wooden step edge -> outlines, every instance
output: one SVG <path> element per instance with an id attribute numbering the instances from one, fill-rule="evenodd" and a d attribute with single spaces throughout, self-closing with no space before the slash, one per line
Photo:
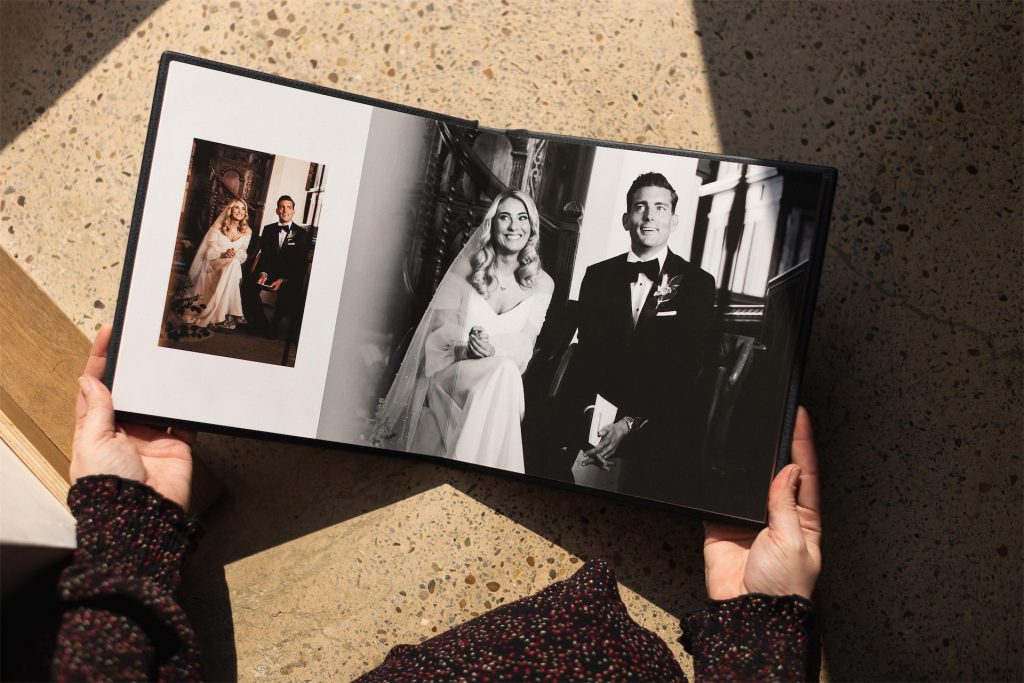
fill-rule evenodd
<path id="1" fill-rule="evenodd" d="M 67 497 L 70 486 L 69 481 L 69 461 L 65 455 L 42 431 L 35 423 L 1 387 L 0 390 L 0 437 L 33 474 L 66 510 L 68 509 Z"/>

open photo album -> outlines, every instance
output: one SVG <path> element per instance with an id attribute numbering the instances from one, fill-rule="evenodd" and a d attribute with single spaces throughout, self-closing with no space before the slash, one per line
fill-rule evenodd
<path id="1" fill-rule="evenodd" d="M 836 179 L 835 169 L 478 126 L 467 121 L 168 52 L 161 59 L 106 376 L 120 417 L 407 454 L 740 523 L 764 523 L 770 479 L 787 459 Z"/>

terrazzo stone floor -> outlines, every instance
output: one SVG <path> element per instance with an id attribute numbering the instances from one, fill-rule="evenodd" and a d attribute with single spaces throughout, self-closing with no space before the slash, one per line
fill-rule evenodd
<path id="1" fill-rule="evenodd" d="M 485 124 L 833 165 L 841 175 L 802 397 L 815 418 L 824 476 L 825 570 L 817 596 L 827 678 L 838 680 L 1024 680 L 1022 659 L 1021 238 L 1022 6 L 1012 3 L 411 2 L 4 2 L 0 3 L 0 242 L 87 335 L 113 315 L 159 53 L 171 49 L 471 119 Z M 703 599 L 700 524 L 651 510 L 402 459 L 204 435 L 197 453 L 221 478 L 228 492 L 208 517 L 209 533 L 188 566 L 185 603 L 206 646 L 207 668 L 214 679 L 320 680 L 351 677 L 376 664 L 395 643 L 413 642 L 571 573 L 584 559 L 603 555 L 616 567 L 627 604 L 640 622 L 667 638 L 690 671 L 676 638 L 678 617 Z"/>

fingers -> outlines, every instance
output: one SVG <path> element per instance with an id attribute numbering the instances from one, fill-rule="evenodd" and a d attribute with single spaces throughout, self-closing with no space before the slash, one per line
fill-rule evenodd
<path id="1" fill-rule="evenodd" d="M 796 493 L 800 476 L 800 469 L 798 465 L 790 464 L 777 474 L 772 482 L 769 492 L 768 508 L 769 516 L 768 522 L 771 529 L 779 533 L 784 537 L 802 539 L 802 533 L 796 501 Z"/>
<path id="2" fill-rule="evenodd" d="M 478 358 L 483 356 L 483 349 L 479 342 L 475 336 L 471 336 L 468 341 L 467 346 L 474 357 Z"/>
<path id="3" fill-rule="evenodd" d="M 592 448 L 584 452 L 584 456 L 593 459 L 601 459 L 602 461 L 607 457 L 606 453 L 608 449 L 608 445 L 606 440 L 602 439 L 600 443 Z"/>
<path id="4" fill-rule="evenodd" d="M 103 325 L 97 332 L 83 374 L 95 378 L 101 378 L 105 368 L 112 328 L 110 325 Z"/>
<path id="5" fill-rule="evenodd" d="M 172 427 L 168 427 L 166 431 L 169 436 L 179 439 L 191 448 L 193 447 L 197 438 L 197 432 L 192 430 L 188 430 Z"/>
<path id="6" fill-rule="evenodd" d="M 470 331 L 469 336 L 469 340 L 477 343 L 482 356 L 486 357 L 487 356 L 492 355 L 493 351 L 490 347 L 489 341 L 489 337 L 485 330 L 479 326 L 474 326 Z"/>
<path id="7" fill-rule="evenodd" d="M 820 511 L 820 494 L 817 457 L 813 439 L 812 424 L 808 413 L 804 407 L 800 405 L 797 414 L 791 451 L 792 463 L 800 467 L 802 471 L 797 499 L 798 504 L 802 507 L 815 511 Z"/>
<path id="8" fill-rule="evenodd" d="M 603 462 L 605 462 L 614 455 L 617 450 L 619 440 L 612 436 L 604 436 L 596 447 L 584 455 L 599 459 Z"/>
<path id="9" fill-rule="evenodd" d="M 80 426 L 85 418 L 87 411 L 87 403 L 82 389 L 81 380 L 79 380 L 79 390 L 76 394 L 75 417 L 75 425 L 76 423 L 74 438 L 76 442 L 79 438 Z"/>
<path id="10" fill-rule="evenodd" d="M 478 358 L 486 358 L 494 355 L 494 350 L 492 346 L 485 341 L 481 341 L 479 337 L 471 335 L 467 343 L 467 347 L 471 350 L 474 356 Z"/>
<path id="11" fill-rule="evenodd" d="M 614 463 L 610 462 L 604 457 L 595 453 L 589 456 L 585 452 L 584 454 L 585 458 L 582 464 L 585 466 L 593 465 L 597 466 L 605 471 L 609 471 Z"/>
<path id="12" fill-rule="evenodd" d="M 84 375 L 79 379 L 80 392 L 78 405 L 82 407 L 77 413 L 75 440 L 87 446 L 98 442 L 113 435 L 115 428 L 114 413 L 111 395 L 105 386 L 95 377 Z"/>

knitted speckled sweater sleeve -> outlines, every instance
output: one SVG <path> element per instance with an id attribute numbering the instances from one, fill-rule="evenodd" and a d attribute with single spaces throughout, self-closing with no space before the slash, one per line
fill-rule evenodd
<path id="1" fill-rule="evenodd" d="M 175 597 L 183 556 L 197 535 L 197 525 L 188 519 L 184 510 L 146 485 L 112 476 L 82 477 L 69 491 L 68 503 L 77 522 L 78 548 L 71 563 L 61 577 L 58 589 L 63 608 L 49 673 L 54 680 L 200 680 L 198 641 Z"/>
<path id="2" fill-rule="evenodd" d="M 198 680 L 200 675 L 198 643 L 184 613 L 174 598 L 184 554 L 198 533 L 181 508 L 144 485 L 110 476 L 80 479 L 69 492 L 69 504 L 78 522 L 79 549 L 60 579 L 59 592 L 64 606 L 48 673 L 55 680 Z M 379 667 L 362 676 L 361 681 L 509 680 L 686 680 L 667 646 L 657 635 L 633 622 L 620 598 L 614 573 L 603 560 L 588 561 L 576 574 L 533 595 L 496 609 L 415 646 L 397 645 Z M 805 680 L 812 604 L 799 598 L 750 595 L 715 603 L 683 619 L 683 645 L 693 656 L 697 680 Z"/>
<path id="3" fill-rule="evenodd" d="M 530 680 L 591 680 L 683 681 L 685 676 L 666 645 L 656 634 L 633 622 L 620 598 L 614 573 L 603 560 L 588 561 L 576 574 L 533 595 L 496 609 L 415 646 L 397 645 L 380 666 L 364 675 L 359 681 Z M 693 656 L 697 680 L 805 680 L 811 604 L 801 598 L 751 595 L 715 603 L 683 620 L 683 644 Z"/>
<path id="4" fill-rule="evenodd" d="M 406 681 L 491 680 L 528 681 L 605 680 L 685 681 L 683 673 L 664 641 L 632 620 L 620 598 L 614 573 L 603 560 L 591 560 L 571 577 L 553 584 L 538 593 L 497 608 L 417 645 L 395 646 L 380 666 L 357 679 L 360 683 Z"/>
<path id="5" fill-rule="evenodd" d="M 693 613 L 682 620 L 683 634 L 681 640 L 687 652 L 693 656 L 695 674 L 698 681 L 807 681 L 812 640 L 810 634 L 813 617 L 813 604 L 798 596 L 775 596 L 749 594 L 725 601 L 711 601 L 707 608 Z"/>

